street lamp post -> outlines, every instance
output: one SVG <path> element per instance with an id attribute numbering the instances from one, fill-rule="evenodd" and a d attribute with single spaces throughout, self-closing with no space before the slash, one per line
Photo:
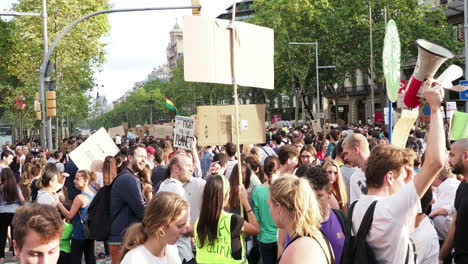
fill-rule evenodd
<path id="1" fill-rule="evenodd" d="M 316 41 L 314 42 L 290 42 L 287 44 L 292 45 L 314 45 L 315 47 L 315 51 L 316 71 L 316 86 L 317 98 L 316 102 L 317 110 L 316 108 L 317 113 L 320 113 L 320 105 L 319 86 L 319 69 L 336 68 L 336 66 L 319 66 L 318 63 L 318 42 Z"/>

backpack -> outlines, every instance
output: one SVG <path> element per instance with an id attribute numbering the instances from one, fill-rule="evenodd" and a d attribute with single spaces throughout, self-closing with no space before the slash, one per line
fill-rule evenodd
<path id="1" fill-rule="evenodd" d="M 372 249 L 367 242 L 366 239 L 372 224 L 375 208 L 377 201 L 374 201 L 369 207 L 366 212 L 359 227 L 358 232 L 354 236 L 350 235 L 348 246 L 343 251 L 342 263 L 347 264 L 376 264 L 378 263 L 375 255 Z M 352 219 L 354 207 L 357 202 L 356 201 L 351 204 L 349 211 L 349 221 L 352 225 Z"/>
<path id="2" fill-rule="evenodd" d="M 110 204 L 111 200 L 111 192 L 113 184 L 115 179 L 110 185 L 104 186 L 98 190 L 88 209 L 88 215 L 87 224 L 89 232 L 89 239 L 100 241 L 104 241 L 108 240 L 112 224 L 115 219 L 111 219 L 111 208 Z M 121 207 L 116 215 L 118 215 L 122 209 Z"/>
<path id="3" fill-rule="evenodd" d="M 343 247 L 342 254 L 341 263 L 345 263 L 346 252 L 349 252 L 351 234 L 351 230 L 352 226 L 351 223 L 342 210 L 336 209 L 332 209 L 333 213 L 334 212 L 338 219 L 342 228 L 345 239 Z"/>

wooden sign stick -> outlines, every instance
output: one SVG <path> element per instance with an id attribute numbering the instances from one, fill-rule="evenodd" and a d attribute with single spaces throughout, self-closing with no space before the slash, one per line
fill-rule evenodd
<path id="1" fill-rule="evenodd" d="M 232 14 L 231 23 L 229 27 L 230 31 L 230 48 L 231 68 L 231 72 L 233 88 L 234 92 L 235 110 L 235 125 L 236 141 L 235 143 L 237 147 L 238 172 L 239 180 L 239 185 L 243 184 L 242 177 L 241 151 L 240 146 L 240 129 L 239 122 L 240 122 L 238 94 L 238 87 L 236 79 L 235 64 L 235 46 L 236 30 L 235 26 L 236 6 L 236 0 L 233 0 Z M 242 203 L 240 203 L 240 212 L 242 219 L 244 216 Z"/>

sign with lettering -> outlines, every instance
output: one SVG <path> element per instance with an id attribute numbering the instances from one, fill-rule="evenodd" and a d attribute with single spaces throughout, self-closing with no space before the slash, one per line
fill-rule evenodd
<path id="1" fill-rule="evenodd" d="M 90 170 L 92 164 L 98 161 L 104 161 L 106 156 L 115 156 L 119 151 L 117 146 L 109 135 L 104 128 L 101 128 L 87 139 L 86 141 L 81 144 L 74 150 L 70 154 L 70 156 L 73 161 L 80 170 Z"/>
<path id="2" fill-rule="evenodd" d="M 174 133 L 173 140 L 173 146 L 176 147 L 190 150 L 192 149 L 192 145 L 194 133 L 194 126 L 195 122 L 193 118 L 190 117 L 176 116 L 175 119 Z"/>

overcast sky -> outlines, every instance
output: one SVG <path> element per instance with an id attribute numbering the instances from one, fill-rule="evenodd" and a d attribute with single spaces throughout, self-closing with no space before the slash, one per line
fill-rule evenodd
<path id="1" fill-rule="evenodd" d="M 153 69 L 167 62 L 166 49 L 169 39 L 169 32 L 177 21 L 183 27 L 182 19 L 183 15 L 191 15 L 191 10 L 172 10 L 168 11 L 155 11 L 109 14 L 111 29 L 108 36 L 103 38 L 103 42 L 107 43 L 106 52 L 106 60 L 101 71 L 95 74 L 96 82 L 99 86 L 99 92 L 107 97 L 109 103 L 116 100 L 132 87 L 135 82 L 144 80 Z M 191 0 L 109 0 L 114 8 L 161 7 L 187 6 L 191 5 Z M 216 17 L 232 4 L 233 0 L 201 0 L 202 10 L 202 15 Z M 0 0 L 0 10 L 10 9 L 12 3 L 18 0 Z"/>

